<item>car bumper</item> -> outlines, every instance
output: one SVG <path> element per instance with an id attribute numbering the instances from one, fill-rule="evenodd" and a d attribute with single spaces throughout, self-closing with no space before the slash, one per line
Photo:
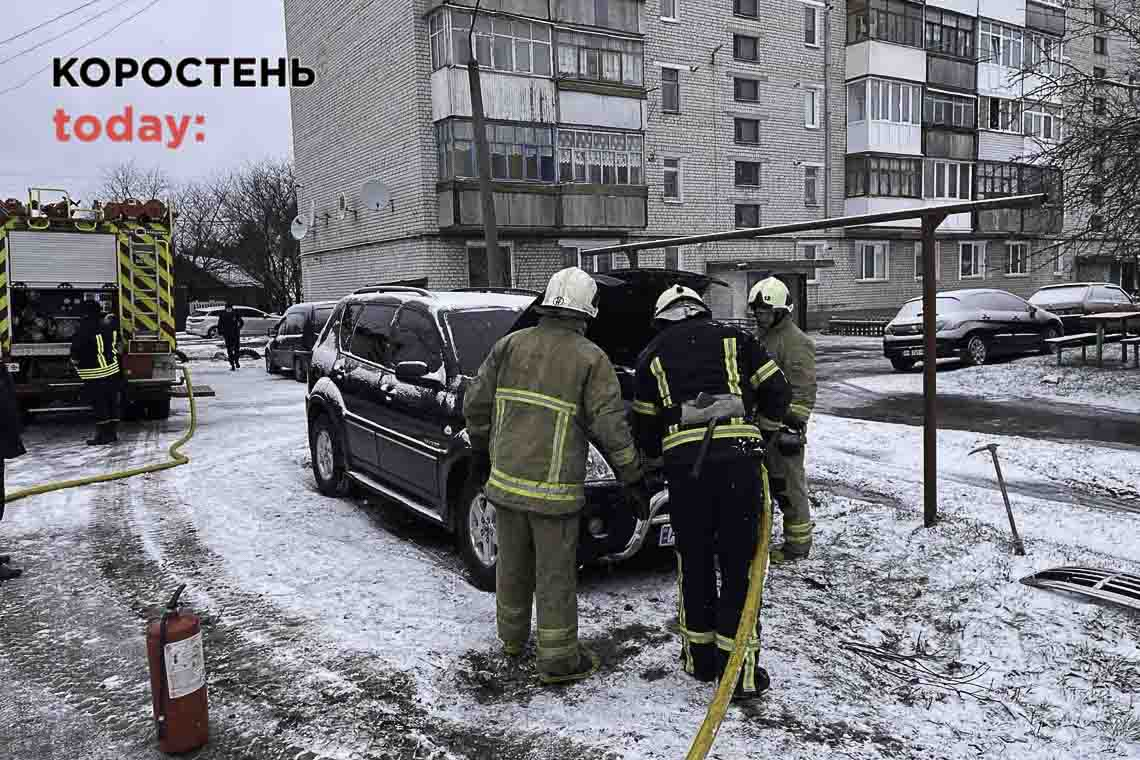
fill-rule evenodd
<path id="1" fill-rule="evenodd" d="M 901 336 L 888 339 L 884 337 L 883 354 L 887 359 L 904 358 L 921 361 L 925 352 L 924 336 L 917 336 Z M 936 348 L 936 358 L 948 358 L 957 357 L 961 349 L 961 341 L 957 338 L 936 336 L 935 342 Z"/>
<path id="2" fill-rule="evenodd" d="M 647 545 L 660 546 L 663 528 L 668 539 L 671 535 L 667 488 L 655 494 L 651 501 L 650 518 L 645 521 L 637 519 L 624 499 L 621 487 L 614 483 L 586 485 L 586 502 L 582 511 L 578 554 L 580 562 L 617 563 L 633 557 Z"/>
<path id="3" fill-rule="evenodd" d="M 188 324 L 186 328 L 187 333 L 201 337 L 205 337 L 208 335 L 210 328 L 215 326 L 208 324 L 202 324 L 192 325 Z"/>

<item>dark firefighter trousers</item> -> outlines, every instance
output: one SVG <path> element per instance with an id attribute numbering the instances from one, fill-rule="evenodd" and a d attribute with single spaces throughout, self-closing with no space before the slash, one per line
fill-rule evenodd
<path id="1" fill-rule="evenodd" d="M 762 470 L 752 458 L 737 457 L 725 460 L 705 462 L 699 478 L 695 480 L 690 477 L 690 465 L 666 466 L 670 495 L 670 513 L 675 535 L 675 550 L 677 561 L 679 622 L 682 639 L 682 660 L 685 671 L 699 680 L 712 682 L 722 674 L 733 648 L 737 629 L 748 591 L 751 563 L 759 536 L 761 511 L 766 495 Z M 758 618 L 754 623 L 737 691 L 743 694 L 756 694 L 760 624 Z M 718 595 L 716 568 L 720 564 L 720 590 Z"/>
<path id="2" fill-rule="evenodd" d="M 120 416 L 120 399 L 123 389 L 123 382 L 121 376 L 117 374 L 110 377 L 94 380 L 88 380 L 84 382 L 84 391 L 94 410 L 94 415 L 97 426 L 119 422 Z"/>

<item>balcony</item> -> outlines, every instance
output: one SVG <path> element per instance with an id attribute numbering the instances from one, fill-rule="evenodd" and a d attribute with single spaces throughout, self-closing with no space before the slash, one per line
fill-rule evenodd
<path id="1" fill-rule="evenodd" d="M 518 182 L 493 182 L 493 189 L 497 224 L 501 232 L 539 233 L 552 232 L 610 232 L 634 229 L 644 229 L 647 225 L 647 187 L 634 185 L 610 185 L 577 183 L 541 184 Z M 441 232 L 467 234 L 481 231 L 483 227 L 482 204 L 477 180 L 455 179 L 437 183 L 438 215 Z"/>

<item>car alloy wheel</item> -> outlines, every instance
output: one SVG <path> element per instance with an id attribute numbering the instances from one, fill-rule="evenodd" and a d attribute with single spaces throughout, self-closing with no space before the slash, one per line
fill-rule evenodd
<path id="1" fill-rule="evenodd" d="M 485 567 L 490 568 L 496 564 L 498 553 L 497 535 L 495 519 L 495 507 L 486 498 L 481 490 L 471 501 L 468 511 L 468 528 L 467 532 L 473 556 Z"/>
<path id="2" fill-rule="evenodd" d="M 323 481 L 332 481 L 335 474 L 335 465 L 334 446 L 331 431 L 326 427 L 322 427 L 318 433 L 315 446 L 317 467 Z"/>
<path id="3" fill-rule="evenodd" d="M 1042 353 L 1047 354 L 1055 353 L 1056 347 L 1046 341 L 1059 337 L 1059 333 L 1056 327 L 1050 326 L 1045 331 L 1043 335 L 1042 348 Z"/>
<path id="4" fill-rule="evenodd" d="M 975 365 L 981 365 L 985 363 L 988 353 L 988 347 L 984 338 L 979 335 L 972 335 L 968 341 L 967 346 L 967 351 L 971 363 Z"/>
<path id="5" fill-rule="evenodd" d="M 218 338 L 218 331 L 216 327 L 212 327 L 208 329 L 206 337 L 212 340 Z"/>

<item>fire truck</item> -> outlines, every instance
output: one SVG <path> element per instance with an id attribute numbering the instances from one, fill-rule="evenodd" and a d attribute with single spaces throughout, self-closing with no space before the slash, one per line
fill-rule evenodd
<path id="1" fill-rule="evenodd" d="M 169 416 L 172 393 L 180 383 L 176 352 L 171 241 L 174 216 L 169 206 L 158 200 L 92 203 L 90 208 L 81 208 L 64 189 L 30 188 L 26 204 L 14 198 L 0 203 L 0 357 L 15 380 L 17 395 L 26 414 L 83 406 L 82 383 L 70 361 L 70 344 L 79 327 L 83 301 L 97 300 L 110 320 L 117 322 L 125 394 L 123 411 L 126 416 L 160 420 Z"/>

